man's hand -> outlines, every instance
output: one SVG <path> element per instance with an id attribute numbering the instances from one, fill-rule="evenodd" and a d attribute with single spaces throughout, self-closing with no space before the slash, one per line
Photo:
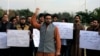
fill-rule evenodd
<path id="1" fill-rule="evenodd" d="M 60 56 L 60 52 L 56 52 L 56 56 Z"/>
<path id="2" fill-rule="evenodd" d="M 37 7 L 35 13 L 38 14 L 40 9 L 38 8 Z"/>

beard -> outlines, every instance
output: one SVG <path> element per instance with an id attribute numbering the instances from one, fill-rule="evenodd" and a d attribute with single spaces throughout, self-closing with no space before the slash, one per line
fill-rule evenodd
<path id="1" fill-rule="evenodd" d="M 92 26 L 95 28 L 99 26 L 97 25 Z"/>
<path id="2" fill-rule="evenodd" d="M 21 25 L 25 25 L 25 23 L 20 23 Z"/>
<path id="3" fill-rule="evenodd" d="M 79 20 L 75 20 L 75 23 L 81 22 Z"/>
<path id="4" fill-rule="evenodd" d="M 47 26 L 48 25 L 52 23 L 52 20 L 49 20 L 45 22 Z"/>

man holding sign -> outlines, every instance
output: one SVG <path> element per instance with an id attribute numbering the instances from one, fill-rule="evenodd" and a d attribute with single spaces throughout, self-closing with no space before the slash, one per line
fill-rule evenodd
<path id="1" fill-rule="evenodd" d="M 8 39 L 8 45 L 11 46 L 11 56 L 33 56 L 33 48 L 32 48 L 33 46 L 32 45 L 33 43 L 31 35 L 32 29 L 30 28 L 31 27 L 26 24 L 26 18 L 23 16 L 20 18 L 19 24 L 16 25 L 16 30 L 18 30 L 18 31 L 10 31 L 10 32 L 8 32 L 8 34 L 12 32 L 14 32 L 14 35 L 10 35 L 11 36 L 11 38 L 10 37 L 8 37 L 9 39 Z M 12 43 L 12 44 L 10 44 L 12 42 L 16 43 L 16 44 L 14 44 Z M 14 41 L 14 40 L 16 40 Z M 9 31 L 9 30 L 8 30 Z M 20 31 L 19 31 L 20 30 Z M 13 33 L 12 33 L 13 34 Z M 9 35 L 8 35 L 9 36 Z"/>
<path id="2" fill-rule="evenodd" d="M 100 28 L 98 20 L 94 20 L 92 21 L 93 23 L 93 27 L 90 27 L 86 30 L 91 31 L 95 31 L 99 32 L 100 30 Z M 86 50 L 87 52 L 87 56 L 100 56 L 100 51 L 98 50 L 92 50 L 88 49 Z"/>
<path id="3" fill-rule="evenodd" d="M 6 33 L 7 29 L 11 28 L 10 27 L 10 23 L 8 21 L 8 15 L 6 14 L 4 14 L 2 18 L 2 21 L 0 23 L 0 33 L 1 31 L 0 38 L 0 44 L 3 43 L 2 45 L 4 45 L 4 47 L 0 48 L 0 56 L 9 56 L 9 48 L 7 48 L 7 44 L 6 41 L 7 43 L 7 38 Z M 2 33 L 3 32 L 5 33 Z M 3 42 L 2 43 L 2 41 L 3 41 Z"/>
<path id="4" fill-rule="evenodd" d="M 56 56 L 60 55 L 60 51 L 61 45 L 60 36 L 59 35 L 58 28 L 53 25 L 52 22 L 52 18 L 51 14 L 46 14 L 44 17 L 45 21 L 42 25 L 38 24 L 37 19 L 36 21 L 36 16 L 39 10 L 37 7 L 36 12 L 32 17 L 32 18 L 31 22 L 34 27 L 40 29 L 40 42 L 37 54 L 37 56 L 55 56 L 56 54 Z"/>

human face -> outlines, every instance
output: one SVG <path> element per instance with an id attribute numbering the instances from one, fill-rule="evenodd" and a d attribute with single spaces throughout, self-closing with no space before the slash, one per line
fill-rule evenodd
<path id="1" fill-rule="evenodd" d="M 46 16 L 45 19 L 46 24 L 50 24 L 52 21 L 52 16 Z"/>
<path id="2" fill-rule="evenodd" d="M 25 19 L 21 19 L 20 22 L 20 23 L 25 24 L 26 20 Z"/>
<path id="3" fill-rule="evenodd" d="M 40 16 L 40 21 L 43 22 L 44 22 L 44 16 L 42 16 L 41 18 Z"/>
<path id="4" fill-rule="evenodd" d="M 62 20 L 62 22 L 65 22 L 65 20 Z"/>
<path id="5" fill-rule="evenodd" d="M 8 21 L 8 15 L 4 15 L 2 19 L 4 21 Z"/>
<path id="6" fill-rule="evenodd" d="M 55 23 L 58 19 L 57 17 L 54 17 L 53 21 L 54 20 Z"/>
<path id="7" fill-rule="evenodd" d="M 32 21 L 31 20 L 31 17 L 28 17 L 28 22 Z"/>
<path id="8" fill-rule="evenodd" d="M 97 20 L 94 20 L 93 23 L 94 27 L 98 26 L 99 24 Z"/>
<path id="9" fill-rule="evenodd" d="M 78 22 L 80 22 L 80 20 L 79 16 L 76 16 L 75 19 L 76 24 Z"/>
<path id="10" fill-rule="evenodd" d="M 14 18 L 13 21 L 14 24 L 18 23 L 17 22 L 16 18 Z"/>
<path id="11" fill-rule="evenodd" d="M 16 16 L 17 21 L 19 21 L 19 16 Z"/>
<path id="12" fill-rule="evenodd" d="M 94 23 L 92 22 L 90 22 L 90 26 L 94 26 Z"/>

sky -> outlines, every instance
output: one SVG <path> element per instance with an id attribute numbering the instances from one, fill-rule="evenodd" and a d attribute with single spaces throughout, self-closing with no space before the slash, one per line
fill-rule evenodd
<path id="1" fill-rule="evenodd" d="M 0 0 L 0 7 L 4 9 L 9 9 L 7 8 L 12 9 L 27 9 L 27 8 L 34 12 L 37 7 L 40 8 L 40 12 L 44 12 L 45 11 L 49 13 L 53 13 L 64 12 L 74 12 L 72 13 L 79 11 L 85 11 L 85 8 L 91 11 L 95 9 L 96 8 L 100 7 L 100 0 L 86 0 L 86 8 L 85 5 L 85 0 Z"/>

